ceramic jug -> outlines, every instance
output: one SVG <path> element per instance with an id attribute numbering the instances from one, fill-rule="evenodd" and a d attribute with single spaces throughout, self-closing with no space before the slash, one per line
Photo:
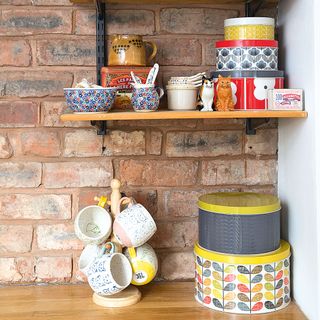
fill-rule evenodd
<path id="1" fill-rule="evenodd" d="M 156 56 L 157 50 L 157 46 L 152 42 L 147 42 L 142 40 L 142 36 L 138 35 L 114 35 L 112 41 L 111 48 L 109 52 L 109 57 L 108 64 L 111 66 L 145 66 Z M 146 46 L 147 44 L 151 46 L 153 51 L 150 56 L 146 59 Z"/>

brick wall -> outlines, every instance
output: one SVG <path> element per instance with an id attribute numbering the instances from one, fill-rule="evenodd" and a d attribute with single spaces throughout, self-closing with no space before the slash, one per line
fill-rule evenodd
<path id="1" fill-rule="evenodd" d="M 259 131 L 256 136 L 245 136 L 243 120 L 137 121 L 133 122 L 117 121 L 107 124 L 111 127 L 106 137 L 98 136 L 88 123 L 62 123 L 58 118 L 64 108 L 63 87 L 70 87 L 83 78 L 95 80 L 95 12 L 92 5 L 72 6 L 68 0 L 1 0 L 0 27 L 1 44 L 0 59 L 0 283 L 30 282 L 72 282 L 83 281 L 77 269 L 77 262 L 82 246 L 73 233 L 73 220 L 80 208 L 93 203 L 93 196 L 110 193 L 109 184 L 112 177 L 119 177 L 124 184 L 124 190 L 146 206 L 157 220 L 158 232 L 150 242 L 157 250 L 160 260 L 159 278 L 172 280 L 193 278 L 192 246 L 197 237 L 197 197 L 205 192 L 229 190 L 276 192 L 277 176 L 277 122 L 272 122 Z M 212 69 L 214 61 L 214 40 L 223 38 L 223 19 L 240 15 L 242 8 L 203 5 L 199 7 L 136 6 L 112 6 L 108 18 L 108 33 L 138 33 L 157 42 L 159 48 L 158 61 L 161 65 L 160 82 L 166 81 L 171 74 L 186 74 Z"/>

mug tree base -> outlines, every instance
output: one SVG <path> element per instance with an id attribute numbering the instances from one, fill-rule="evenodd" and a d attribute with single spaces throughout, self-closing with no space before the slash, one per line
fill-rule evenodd
<path id="1" fill-rule="evenodd" d="M 140 301 L 141 299 L 141 293 L 139 289 L 132 285 L 117 294 L 110 296 L 101 296 L 95 293 L 93 295 L 93 302 L 98 305 L 103 306 L 101 307 L 112 308 L 123 307 L 133 305 Z"/>

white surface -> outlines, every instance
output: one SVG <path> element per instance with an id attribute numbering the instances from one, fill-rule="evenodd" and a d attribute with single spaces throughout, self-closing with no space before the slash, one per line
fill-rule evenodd
<path id="1" fill-rule="evenodd" d="M 180 89 L 168 89 L 168 85 L 167 87 L 168 105 L 168 109 L 171 110 L 194 110 L 196 109 L 197 99 L 197 95 L 198 89 L 196 88 L 190 89 L 192 88 Z"/>
<path id="2" fill-rule="evenodd" d="M 273 18 L 261 17 L 249 17 L 245 18 L 236 18 L 226 19 L 224 22 L 224 26 L 227 27 L 232 26 L 251 25 L 269 25 L 273 26 L 275 25 L 275 21 Z"/>
<path id="3" fill-rule="evenodd" d="M 287 237 L 292 246 L 292 265 L 293 273 L 292 282 L 293 296 L 299 306 L 310 320 L 320 320 L 320 314 L 319 248 L 320 236 L 319 209 L 319 155 L 320 151 L 319 138 L 319 127 L 320 123 L 319 112 L 319 91 L 320 86 L 319 75 L 319 63 L 315 61 L 319 54 L 319 42 L 320 44 L 318 15 L 320 8 L 320 0 L 285 0 L 280 2 L 279 20 L 280 42 L 280 55 L 285 63 L 281 65 L 285 68 L 288 78 L 288 87 L 293 88 L 303 88 L 305 92 L 306 111 L 310 114 L 307 120 L 280 120 L 279 131 L 279 195 L 283 205 L 288 210 L 283 210 L 283 235 Z"/>

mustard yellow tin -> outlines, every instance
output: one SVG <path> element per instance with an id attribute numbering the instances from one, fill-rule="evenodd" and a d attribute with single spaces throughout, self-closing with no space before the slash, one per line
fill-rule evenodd
<path id="1" fill-rule="evenodd" d="M 275 22 L 273 18 L 257 17 L 247 17 L 245 18 L 238 18 L 226 19 L 224 22 L 224 26 L 225 40 L 274 40 L 274 36 Z"/>

